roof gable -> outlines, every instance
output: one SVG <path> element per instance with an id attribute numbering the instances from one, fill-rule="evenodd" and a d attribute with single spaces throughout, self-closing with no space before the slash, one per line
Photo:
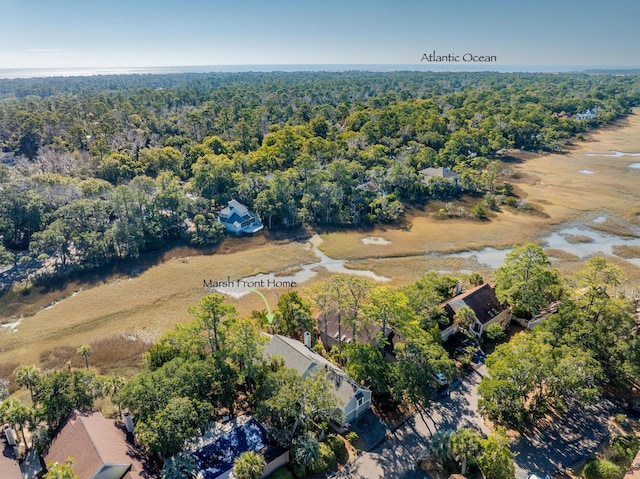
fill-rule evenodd
<path id="1" fill-rule="evenodd" d="M 145 458 L 141 451 L 128 441 L 125 431 L 119 427 L 115 420 L 106 419 L 99 412 L 83 411 L 74 411 L 65 422 L 62 428 L 54 439 L 44 457 L 46 465 L 52 462 L 65 463 L 70 456 L 74 459 L 74 473 L 81 479 L 101 479 L 142 478 L 151 477 L 145 470 Z M 119 476 L 115 475 L 119 472 L 123 473 Z"/>
<path id="2" fill-rule="evenodd" d="M 495 290 L 488 283 L 470 289 L 441 304 L 448 316 L 452 318 L 458 310 L 464 306 L 469 307 L 474 313 L 476 317 L 481 324 L 485 324 L 506 309 L 499 301 L 495 294 Z"/>

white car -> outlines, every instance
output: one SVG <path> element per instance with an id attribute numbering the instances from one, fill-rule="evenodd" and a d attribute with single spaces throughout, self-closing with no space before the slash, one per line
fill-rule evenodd
<path id="1" fill-rule="evenodd" d="M 432 373 L 431 375 L 438 383 L 441 386 L 448 384 L 448 380 L 444 374 L 440 372 L 435 372 L 437 373 Z"/>

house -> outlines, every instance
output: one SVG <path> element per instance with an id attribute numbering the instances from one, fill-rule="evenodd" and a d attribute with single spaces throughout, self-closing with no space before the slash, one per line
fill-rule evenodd
<path id="1" fill-rule="evenodd" d="M 142 451 L 137 448 L 131 435 L 127 433 L 121 422 L 104 418 L 99 412 L 74 410 L 65 421 L 43 457 L 47 466 L 52 463 L 65 464 L 68 458 L 73 458 L 73 472 L 81 479 L 139 479 L 157 477 L 151 471 L 147 463 L 146 457 Z"/>
<path id="2" fill-rule="evenodd" d="M 256 419 L 245 415 L 224 423 L 216 423 L 207 430 L 204 435 L 196 439 L 188 448 L 188 452 L 197 462 L 199 469 L 198 478 L 203 479 L 226 479 L 231 477 L 235 459 L 245 452 L 251 451 L 258 452 L 264 456 L 266 464 L 262 477 L 266 477 L 278 468 L 289 462 L 289 451 L 276 445 L 270 438 L 267 431 Z"/>
<path id="3" fill-rule="evenodd" d="M 16 454 L 17 447 L 14 447 L 16 443 L 15 437 L 11 428 L 7 425 L 0 429 L 1 433 L 0 434 L 0 479 L 22 479 L 21 471 L 19 465 Z"/>
<path id="4" fill-rule="evenodd" d="M 429 179 L 434 177 L 438 177 L 446 180 L 450 180 L 455 186 L 458 183 L 459 175 L 452 170 L 448 168 L 444 167 L 437 167 L 439 168 L 430 167 L 418 171 L 419 174 L 423 176 L 421 181 L 425 184 L 429 185 Z"/>
<path id="5" fill-rule="evenodd" d="M 482 335 L 486 327 L 491 324 L 498 323 L 505 326 L 510 322 L 511 316 L 510 308 L 506 305 L 499 302 L 495 294 L 495 290 L 490 285 L 486 283 L 461 293 L 450 299 L 440 304 L 449 319 L 448 324 L 441 325 L 441 333 L 443 341 L 446 341 L 449 337 L 457 332 L 458 328 L 454 321 L 454 317 L 457 311 L 465 306 L 469 307 L 473 312 L 475 316 L 470 328 L 470 333 L 478 337 Z"/>
<path id="6" fill-rule="evenodd" d="M 267 358 L 278 356 L 282 357 L 286 367 L 294 369 L 303 377 L 308 377 L 326 371 L 329 389 L 333 392 L 338 400 L 344 416 L 344 421 L 348 423 L 363 415 L 371 406 L 371 391 L 359 385 L 338 367 L 310 349 L 310 345 L 307 346 L 296 340 L 280 335 L 269 335 L 269 342 L 265 343 L 264 354 Z"/>
<path id="7" fill-rule="evenodd" d="M 327 352 L 334 347 L 340 347 L 341 343 L 349 344 L 353 342 L 360 344 L 371 343 L 376 339 L 377 335 L 382 333 L 382 329 L 378 326 L 372 324 L 368 324 L 363 328 L 358 329 L 355 338 L 353 336 L 353 328 L 347 324 L 343 316 L 340 322 L 337 311 L 327 315 L 318 317 L 318 329 L 320 338 Z M 385 358 L 391 361 L 395 360 L 394 346 L 399 342 L 404 342 L 404 338 L 398 333 L 391 328 L 387 326 L 385 333 L 385 344 L 382 350 Z"/>
<path id="8" fill-rule="evenodd" d="M 218 213 L 219 220 L 225 227 L 229 231 L 235 234 L 240 234 L 244 233 L 251 234 L 259 231 L 263 229 L 263 225 L 257 216 L 248 210 L 247 207 L 235 200 L 231 200 L 225 208 L 221 209 Z"/>

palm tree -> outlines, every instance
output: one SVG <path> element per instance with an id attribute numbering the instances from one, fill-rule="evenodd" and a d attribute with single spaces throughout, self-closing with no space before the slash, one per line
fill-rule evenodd
<path id="1" fill-rule="evenodd" d="M 432 437 L 431 441 L 430 454 L 432 457 L 442 465 L 446 465 L 452 458 L 450 445 L 450 441 L 453 431 L 449 429 L 437 431 Z"/>
<path id="2" fill-rule="evenodd" d="M 247 451 L 240 455 L 234 462 L 233 470 L 237 479 L 259 479 L 262 477 L 266 463 L 263 455 L 253 451 Z"/>
<path id="3" fill-rule="evenodd" d="M 18 429 L 25 446 L 25 450 L 29 450 L 24 430 L 24 426 L 33 421 L 34 412 L 33 409 L 27 406 L 17 399 L 8 399 L 3 402 L 2 407 L 2 417 L 11 424 Z"/>
<path id="4" fill-rule="evenodd" d="M 41 378 L 42 374 L 40 370 L 37 366 L 33 365 L 29 365 L 21 368 L 16 372 L 16 381 L 18 385 L 26 387 L 29 390 L 32 402 L 34 402 L 34 390 Z"/>
<path id="5" fill-rule="evenodd" d="M 468 428 L 462 428 L 451 435 L 450 440 L 450 444 L 451 452 L 457 461 L 459 461 L 461 465 L 461 473 L 463 476 L 466 472 L 467 465 L 469 460 L 474 458 L 481 452 L 481 445 L 480 438 L 477 432 Z"/>
<path id="6" fill-rule="evenodd" d="M 454 317 L 454 321 L 460 331 L 468 335 L 470 332 L 471 327 L 476 317 L 472 309 L 467 306 L 463 306 L 455 313 Z"/>
<path id="7" fill-rule="evenodd" d="M 182 452 L 173 456 L 167 460 L 161 473 L 161 479 L 194 479 L 198 476 L 199 468 L 197 462 L 191 455 Z"/>
<path id="8" fill-rule="evenodd" d="M 292 449 L 293 457 L 293 461 L 302 467 L 306 470 L 310 465 L 310 464 L 319 459 L 320 454 L 318 441 L 313 436 L 307 435 L 297 439 Z"/>
<path id="9" fill-rule="evenodd" d="M 91 354 L 91 348 L 90 346 L 85 344 L 86 345 L 83 345 L 77 349 L 77 354 L 81 355 L 84 357 L 86 370 L 87 368 L 88 370 L 88 359 Z"/>

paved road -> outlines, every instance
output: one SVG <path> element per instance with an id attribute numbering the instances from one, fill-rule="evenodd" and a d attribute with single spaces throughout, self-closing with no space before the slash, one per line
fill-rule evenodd
<path id="1" fill-rule="evenodd" d="M 488 434 L 489 432 L 482 419 L 477 413 L 477 388 L 481 378 L 486 374 L 486 366 L 482 366 L 463 377 L 460 384 L 451 394 L 435 403 L 428 415 L 417 414 L 394 432 L 386 441 L 372 451 L 364 453 L 346 469 L 333 476 L 337 479 L 421 479 L 429 477 L 416 468 L 416 460 L 423 455 L 433 433 L 438 430 L 471 427 Z M 616 407 L 611 402 L 604 400 L 592 408 L 574 407 L 564 416 L 542 431 L 535 431 L 513 443 L 511 449 L 518 453 L 515 460 L 517 479 L 526 479 L 528 471 L 553 473 L 562 465 L 571 466 L 593 452 L 602 441 L 608 437 L 607 418 Z"/>

